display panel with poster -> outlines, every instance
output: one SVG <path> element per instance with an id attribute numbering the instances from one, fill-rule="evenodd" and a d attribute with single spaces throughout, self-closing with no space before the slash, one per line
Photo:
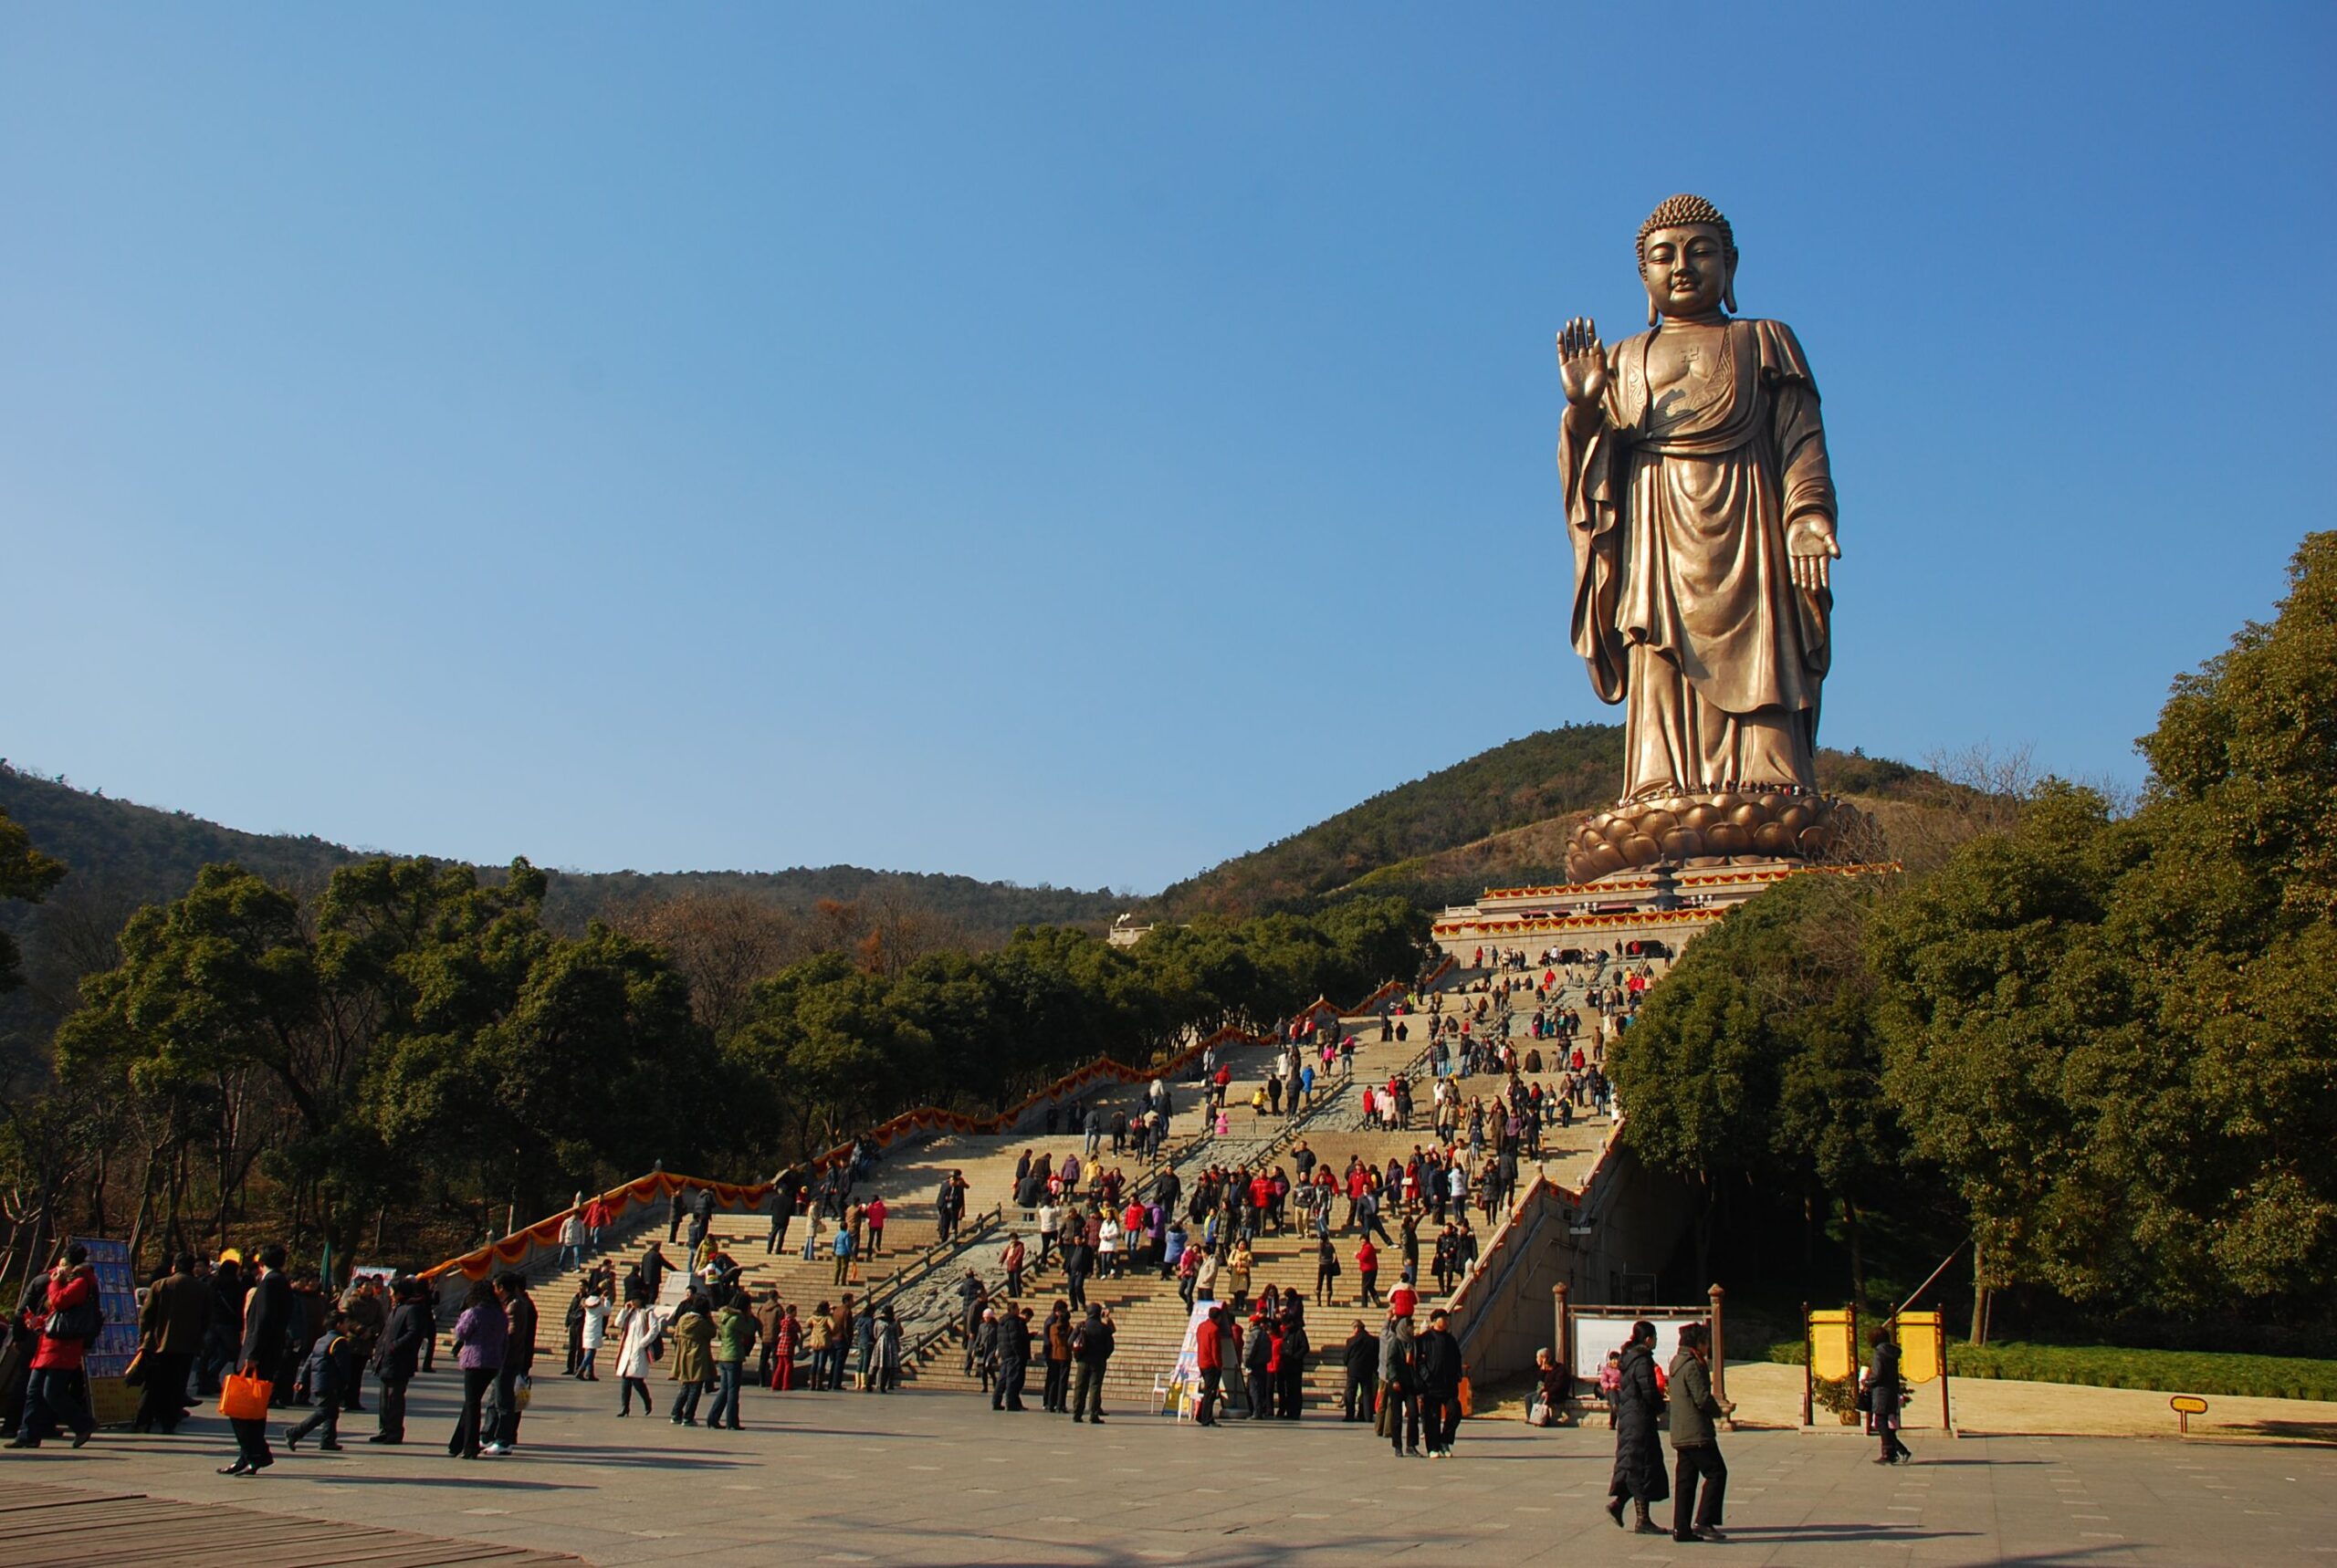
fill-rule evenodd
<path id="1" fill-rule="evenodd" d="M 362 1280 L 372 1279 L 385 1289 L 399 1271 L 392 1266 L 362 1263 L 351 1266 L 347 1284 L 352 1287 Z"/>
<path id="2" fill-rule="evenodd" d="M 123 1426 L 132 1421 L 140 1396 L 122 1382 L 140 1343 L 140 1315 L 128 1243 L 113 1239 L 73 1237 L 68 1242 L 85 1248 L 98 1284 L 99 1306 L 104 1321 L 99 1335 L 85 1350 L 83 1365 L 92 1413 L 100 1426 Z"/>
<path id="3" fill-rule="evenodd" d="M 1570 1366 L 1578 1385 L 1595 1388 L 1608 1356 L 1625 1345 L 1636 1322 L 1646 1321 L 1655 1329 L 1654 1364 L 1660 1369 L 1668 1368 L 1679 1349 L 1680 1331 L 1691 1322 L 1709 1322 L 1709 1311 L 1688 1308 L 1591 1307 L 1573 1308 L 1568 1313 Z"/>
<path id="4" fill-rule="evenodd" d="M 1198 1358 L 1198 1328 L 1218 1303 L 1200 1299 L 1193 1303 L 1174 1366 L 1163 1388 L 1160 1413 L 1182 1419 L 1193 1416 L 1200 1394 Z"/>

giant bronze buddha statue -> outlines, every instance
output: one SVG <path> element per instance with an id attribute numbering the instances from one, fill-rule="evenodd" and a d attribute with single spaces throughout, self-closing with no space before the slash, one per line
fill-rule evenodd
<path id="1" fill-rule="evenodd" d="M 1737 253 L 1730 224 L 1708 200 L 1684 193 L 1667 200 L 1640 226 L 1637 255 L 1649 301 L 1649 329 L 1609 349 L 1589 319 L 1575 319 L 1557 336 L 1561 379 L 1567 403 L 1557 455 L 1576 572 L 1570 633 L 1602 701 L 1626 704 L 1624 785 L 1618 807 L 1582 824 L 1571 846 L 1568 869 L 1579 880 L 1658 863 L 1705 863 L 1731 858 L 1821 858 L 1836 851 L 1857 814 L 1818 794 L 1814 758 L 1821 686 L 1830 662 L 1831 562 L 1838 558 L 1836 504 L 1816 385 L 1797 338 L 1782 322 L 1734 316 Z"/>

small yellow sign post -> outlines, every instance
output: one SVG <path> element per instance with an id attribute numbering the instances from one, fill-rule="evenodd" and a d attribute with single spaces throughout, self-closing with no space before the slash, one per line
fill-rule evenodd
<path id="1" fill-rule="evenodd" d="M 2189 1416 L 2194 1415 L 2205 1415 L 2209 1407 L 2206 1399 L 2194 1396 L 2175 1396 L 2170 1400 L 2170 1407 L 2177 1414 L 2179 1432 L 2187 1436 Z"/>

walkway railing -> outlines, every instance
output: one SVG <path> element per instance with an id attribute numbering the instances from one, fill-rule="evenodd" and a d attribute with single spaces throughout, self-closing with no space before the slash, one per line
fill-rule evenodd
<path id="1" fill-rule="evenodd" d="M 614 1226 L 630 1227 L 643 1217 L 634 1211 L 670 1198 L 678 1190 L 710 1189 L 722 1207 L 735 1209 L 758 1207 L 771 1191 L 771 1183 L 735 1184 L 660 1171 L 617 1186 L 582 1205 L 572 1206 L 503 1238 L 422 1270 L 418 1277 L 434 1283 L 452 1273 L 475 1281 L 500 1269 L 524 1269 L 542 1252 L 559 1249 L 559 1231 L 569 1218 L 584 1214 L 595 1200 L 608 1205 Z"/>

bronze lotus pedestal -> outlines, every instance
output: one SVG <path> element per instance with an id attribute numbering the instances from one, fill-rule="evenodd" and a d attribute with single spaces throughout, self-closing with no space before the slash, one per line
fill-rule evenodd
<path id="1" fill-rule="evenodd" d="M 1595 812 L 1577 826 L 1567 850 L 1568 877 L 1578 883 L 1668 863 L 1690 867 L 1791 860 L 1825 861 L 1857 858 L 1873 826 L 1867 815 L 1829 797 L 1808 791 L 1752 787 L 1666 796 Z"/>

